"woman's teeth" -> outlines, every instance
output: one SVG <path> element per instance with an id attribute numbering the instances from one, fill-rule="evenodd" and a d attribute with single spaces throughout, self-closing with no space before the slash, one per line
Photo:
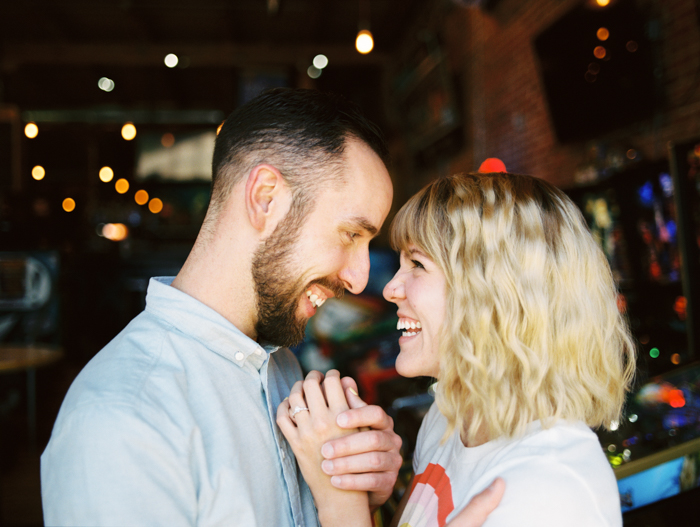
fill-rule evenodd
<path id="1" fill-rule="evenodd" d="M 309 290 L 306 294 L 309 299 L 311 303 L 314 307 L 320 307 L 325 301 L 325 299 L 320 297 Z"/>
<path id="2" fill-rule="evenodd" d="M 409 337 L 417 335 L 420 332 L 422 327 L 420 322 L 403 319 L 399 319 L 397 326 L 397 330 L 407 330 L 402 332 L 402 336 L 405 336 Z M 419 331 L 411 331 L 416 329 Z"/>

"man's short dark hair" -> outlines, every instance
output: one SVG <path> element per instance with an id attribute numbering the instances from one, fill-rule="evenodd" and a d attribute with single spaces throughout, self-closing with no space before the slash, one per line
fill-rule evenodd
<path id="1" fill-rule="evenodd" d="M 386 164 L 388 157 L 388 150 L 380 130 L 364 116 L 357 105 L 339 95 L 304 89 L 276 88 L 261 94 L 233 112 L 223 124 L 216 141 L 212 166 L 212 206 L 221 206 L 235 184 L 258 164 L 267 163 L 277 167 L 297 198 L 311 201 L 316 190 L 325 183 L 339 180 L 341 173 L 343 152 L 348 139 L 357 139 L 368 145 Z"/>

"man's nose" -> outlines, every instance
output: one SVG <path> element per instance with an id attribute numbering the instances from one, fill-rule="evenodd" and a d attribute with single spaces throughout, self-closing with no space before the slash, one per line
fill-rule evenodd
<path id="1" fill-rule="evenodd" d="M 347 290 L 354 294 L 359 294 L 364 290 L 368 282 L 369 277 L 370 265 L 369 250 L 366 249 L 355 254 L 348 260 L 347 265 L 343 267 L 339 276 L 344 283 Z"/>

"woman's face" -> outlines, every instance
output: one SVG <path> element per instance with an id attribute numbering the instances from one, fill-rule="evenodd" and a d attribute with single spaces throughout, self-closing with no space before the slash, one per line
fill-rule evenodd
<path id="1" fill-rule="evenodd" d="M 399 321 L 397 326 L 403 333 L 399 340 L 400 353 L 396 360 L 396 368 L 399 374 L 406 377 L 426 376 L 437 377 L 439 371 L 438 336 L 445 320 L 445 276 L 441 269 L 421 251 L 413 246 L 409 246 L 407 251 L 402 251 L 400 255 L 400 268 L 392 279 L 384 288 L 383 295 L 388 301 L 397 304 Z"/>

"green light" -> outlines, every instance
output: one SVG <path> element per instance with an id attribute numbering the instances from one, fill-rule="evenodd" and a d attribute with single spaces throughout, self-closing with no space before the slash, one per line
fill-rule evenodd
<path id="1" fill-rule="evenodd" d="M 653 348 L 649 351 L 649 355 L 653 358 L 658 358 L 660 354 L 660 352 L 658 348 Z"/>

